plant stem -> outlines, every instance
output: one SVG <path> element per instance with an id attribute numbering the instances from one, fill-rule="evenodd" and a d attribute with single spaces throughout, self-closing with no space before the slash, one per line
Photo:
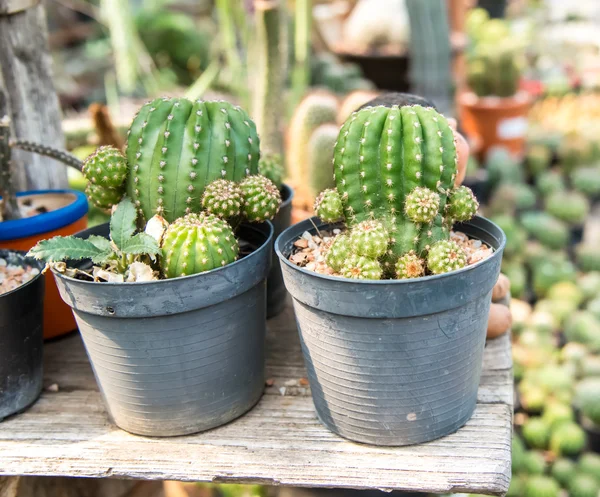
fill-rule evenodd
<path id="1" fill-rule="evenodd" d="M 312 27 L 312 0 L 296 0 L 295 5 L 295 22 L 294 45 L 294 66 L 292 74 L 292 103 L 294 107 L 299 102 L 310 83 L 310 47 Z"/>

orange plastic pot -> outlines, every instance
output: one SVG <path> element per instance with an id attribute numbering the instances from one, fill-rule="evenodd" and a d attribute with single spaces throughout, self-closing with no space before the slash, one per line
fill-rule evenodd
<path id="1" fill-rule="evenodd" d="M 87 220 L 88 204 L 84 193 L 72 190 L 50 190 L 46 191 L 33 191 L 18 193 L 17 197 L 20 204 L 30 206 L 35 209 L 38 205 L 48 211 L 33 216 L 21 219 L 0 222 L 0 248 L 27 251 L 39 241 L 57 236 L 65 236 L 72 235 L 87 228 Z M 54 278 L 50 274 L 45 279 L 44 318 L 44 339 L 54 338 L 70 332 L 76 329 L 76 324 L 70 308 L 60 297 Z"/>
<path id="2" fill-rule="evenodd" d="M 502 98 L 498 97 L 479 97 L 470 91 L 459 96 L 459 110 L 462 128 L 470 138 L 477 140 L 480 144 L 477 154 L 480 160 L 484 160 L 489 149 L 496 146 L 504 147 L 517 156 L 523 156 L 525 148 L 525 141 L 528 124 L 527 116 L 531 103 L 531 99 L 529 95 L 523 92 L 519 93 L 513 97 Z"/>

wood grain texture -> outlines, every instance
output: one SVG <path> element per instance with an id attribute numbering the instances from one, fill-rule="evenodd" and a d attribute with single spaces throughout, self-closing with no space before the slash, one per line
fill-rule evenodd
<path id="1" fill-rule="evenodd" d="M 268 346 L 268 382 L 263 399 L 249 414 L 225 426 L 193 436 L 164 439 L 133 436 L 110 424 L 79 337 L 74 335 L 46 346 L 45 367 L 45 390 L 39 401 L 26 412 L 0 423 L 0 475 L 45 475 L 245 483 L 315 487 L 394 489 L 427 492 L 462 492 L 502 494 L 508 489 L 510 477 L 512 400 L 512 382 L 509 334 L 489 342 L 485 350 L 484 369 L 475 414 L 465 427 L 452 435 L 426 444 L 401 448 L 375 447 L 349 442 L 327 431 L 317 420 L 308 388 L 292 310 L 289 304 L 284 313 L 269 323 Z"/>
<path id="2" fill-rule="evenodd" d="M 61 126 L 61 120 L 59 102 L 53 85 L 45 13 L 43 3 L 11 15 L 0 15 L 0 88 L 3 88 L 8 98 L 7 112 L 12 122 L 14 137 L 63 149 L 64 141 Z M 48 158 L 16 150 L 13 153 L 15 183 L 17 190 L 33 189 L 62 188 L 68 186 L 65 167 Z M 0 0 L 0 12 L 9 8 L 9 0 Z"/>

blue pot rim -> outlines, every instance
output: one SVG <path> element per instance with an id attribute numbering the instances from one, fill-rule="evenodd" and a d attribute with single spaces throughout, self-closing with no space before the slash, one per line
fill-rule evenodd
<path id="1" fill-rule="evenodd" d="M 21 192 L 17 193 L 17 197 L 31 196 L 49 194 L 69 194 L 74 195 L 75 200 L 69 204 L 63 207 L 53 211 L 42 213 L 32 217 L 0 222 L 0 241 L 14 240 L 28 237 L 50 232 L 67 226 L 82 218 L 88 211 L 88 203 L 85 194 L 77 190 L 65 189 L 58 190 L 37 190 Z"/>

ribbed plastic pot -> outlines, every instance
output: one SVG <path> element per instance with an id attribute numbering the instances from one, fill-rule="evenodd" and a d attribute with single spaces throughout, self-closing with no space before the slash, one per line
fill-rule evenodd
<path id="1" fill-rule="evenodd" d="M 485 242 L 496 250 L 492 257 L 456 272 L 410 280 L 357 281 L 322 275 L 298 267 L 288 260 L 294 241 L 305 231 L 316 232 L 310 220 L 294 225 L 279 236 L 275 244 L 286 286 L 292 296 L 308 377 L 317 414 L 322 423 L 333 432 L 354 441 L 383 446 L 400 446 L 425 442 L 453 433 L 469 420 L 475 408 L 483 356 L 492 289 L 499 274 L 505 236 L 499 227 L 485 219 L 478 217 L 456 228 Z M 313 222 L 321 229 L 332 228 L 313 217 Z"/>
<path id="2" fill-rule="evenodd" d="M 44 277 L 41 273 L 25 284 L 7 293 L 0 295 L 0 420 L 23 410 L 37 400 L 42 390 L 43 362 L 43 331 Z M 20 265 L 25 263 L 42 271 L 43 266 L 40 262 L 24 257 L 25 252 L 0 249 L 0 257 L 10 264 Z"/>
<path id="3" fill-rule="evenodd" d="M 281 269 L 274 251 L 272 257 L 272 265 L 267 280 L 267 319 L 273 318 L 282 312 L 284 308 L 287 294 L 283 280 Z M 292 203 L 294 192 L 290 186 L 284 184 L 281 189 L 282 203 L 278 213 L 272 221 L 274 229 L 274 238 L 278 237 L 282 232 L 290 226 L 292 214 Z"/>
<path id="4" fill-rule="evenodd" d="M 73 310 L 88 355 L 110 416 L 118 427 L 135 434 L 153 436 L 173 436 L 189 434 L 220 426 L 242 415 L 254 406 L 262 395 L 265 381 L 266 279 L 271 263 L 273 229 L 270 223 L 259 225 L 243 225 L 239 236 L 254 249 L 250 254 L 225 267 L 192 276 L 141 283 L 97 283 L 77 280 L 55 273 L 61 296 Z M 81 232 L 80 237 L 86 238 L 91 234 L 107 234 L 108 226 Z"/>

